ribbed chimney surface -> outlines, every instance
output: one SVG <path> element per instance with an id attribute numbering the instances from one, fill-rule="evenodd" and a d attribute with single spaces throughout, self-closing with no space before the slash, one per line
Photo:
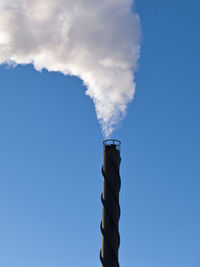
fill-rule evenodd
<path id="1" fill-rule="evenodd" d="M 120 154 L 120 141 L 111 139 L 104 141 L 104 155 L 102 171 L 103 177 L 103 192 L 101 198 L 103 206 L 101 227 L 102 235 L 102 246 L 100 256 L 102 267 L 119 267 L 118 256 L 118 252 L 120 243 L 119 228 L 120 209 L 119 202 L 119 195 L 121 183 L 119 172 L 120 162 L 121 161 Z"/>

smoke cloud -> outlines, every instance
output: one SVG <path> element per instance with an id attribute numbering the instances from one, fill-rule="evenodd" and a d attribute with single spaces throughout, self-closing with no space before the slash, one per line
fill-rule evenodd
<path id="1" fill-rule="evenodd" d="M 135 92 L 134 73 L 136 69 L 140 51 L 140 21 L 138 15 L 132 11 L 133 0 L 12 0 L 0 0 L 0 64 L 6 63 L 11 65 L 22 64 L 33 64 L 36 70 L 40 71 L 44 68 L 50 71 L 59 71 L 66 75 L 71 75 L 79 77 L 87 88 L 86 94 L 91 97 L 95 105 L 97 117 L 101 124 L 104 135 L 108 137 L 125 114 L 128 103 L 132 100 Z"/>

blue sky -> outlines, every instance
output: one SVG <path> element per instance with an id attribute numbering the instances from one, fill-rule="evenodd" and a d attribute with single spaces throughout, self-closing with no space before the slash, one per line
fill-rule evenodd
<path id="1" fill-rule="evenodd" d="M 101 205 L 100 196 L 102 189 L 101 167 L 102 161 L 102 144 L 103 138 L 96 116 L 93 104 L 89 97 L 85 95 L 85 88 L 79 79 L 45 71 L 36 72 L 31 65 L 13 68 L 0 66 L 1 87 L 0 92 L 0 214 L 0 267 L 89 267 L 100 266 L 99 255 L 101 244 L 101 235 L 99 227 L 101 219 Z M 120 265 L 126 267 L 200 267 L 199 249 L 200 245 L 200 196 L 199 192 L 200 182 L 200 169 L 199 165 L 200 151 L 199 99 L 200 93 L 199 71 L 200 23 L 199 15 L 200 3 L 196 0 L 160 1 L 156 0 L 148 1 L 136 1 L 136 9 L 141 18 L 143 35 L 141 57 L 136 78 L 137 89 L 134 101 L 129 106 L 127 115 L 112 137 L 122 140 L 122 155 L 121 172 L 122 186 L 120 196 L 121 207 L 120 232 L 121 236 L 120 257 Z"/>

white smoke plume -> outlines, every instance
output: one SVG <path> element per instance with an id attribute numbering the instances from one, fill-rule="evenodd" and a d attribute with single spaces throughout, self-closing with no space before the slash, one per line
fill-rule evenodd
<path id="1" fill-rule="evenodd" d="M 133 0 L 0 0 L 0 64 L 6 63 L 15 65 L 32 63 L 36 70 L 40 71 L 44 68 L 50 71 L 59 71 L 66 75 L 73 75 L 79 77 L 87 87 L 86 94 L 92 98 L 95 105 L 98 120 L 100 121 L 104 135 L 108 137 L 115 128 L 118 122 L 124 117 L 127 105 L 133 98 L 135 90 L 134 73 L 136 69 L 140 51 L 140 23 L 138 15 L 132 11 Z"/>

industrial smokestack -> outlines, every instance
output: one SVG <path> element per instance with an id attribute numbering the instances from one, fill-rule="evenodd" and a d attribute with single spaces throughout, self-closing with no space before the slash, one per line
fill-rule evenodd
<path id="1" fill-rule="evenodd" d="M 118 254 L 119 247 L 120 243 L 119 228 L 120 208 L 119 203 L 119 195 L 121 183 L 119 172 L 120 160 L 121 162 L 120 153 L 120 146 L 121 142 L 117 140 L 110 139 L 103 142 L 104 148 L 104 155 L 102 171 L 103 177 L 103 192 L 101 198 L 103 206 L 101 227 L 102 237 L 102 246 L 100 256 L 102 267 L 119 267 Z"/>

